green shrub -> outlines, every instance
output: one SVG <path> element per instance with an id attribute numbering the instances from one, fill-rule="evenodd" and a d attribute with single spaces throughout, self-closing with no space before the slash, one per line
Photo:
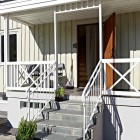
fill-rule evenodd
<path id="1" fill-rule="evenodd" d="M 63 87 L 58 88 L 55 92 L 55 97 L 64 97 L 64 95 L 65 91 Z"/>
<path id="2" fill-rule="evenodd" d="M 24 119 L 24 116 L 21 120 L 20 124 L 19 122 L 18 131 L 16 137 L 17 140 L 32 140 L 34 136 L 37 129 L 37 125 L 35 121 L 32 120 L 28 121 L 26 120 L 28 119 Z"/>

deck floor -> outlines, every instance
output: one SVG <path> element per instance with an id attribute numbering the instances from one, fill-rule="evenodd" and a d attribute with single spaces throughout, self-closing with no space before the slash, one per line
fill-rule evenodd
<path id="1" fill-rule="evenodd" d="M 75 88 L 73 89 L 65 89 L 65 94 L 69 95 L 70 96 L 82 96 L 82 91 L 83 93 L 84 88 Z"/>

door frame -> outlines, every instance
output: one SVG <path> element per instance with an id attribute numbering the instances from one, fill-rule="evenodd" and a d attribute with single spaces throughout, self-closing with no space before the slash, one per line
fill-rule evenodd
<path id="1" fill-rule="evenodd" d="M 77 87 L 79 87 L 79 73 L 78 75 L 79 69 L 79 56 L 78 58 L 79 52 L 79 26 L 83 26 L 94 25 L 99 25 L 99 22 L 94 22 L 96 23 L 90 23 L 77 25 Z M 98 54 L 99 56 L 99 51 Z M 88 78 L 87 81 L 89 80 Z M 98 41 L 99 41 L 99 40 L 98 39 Z"/>

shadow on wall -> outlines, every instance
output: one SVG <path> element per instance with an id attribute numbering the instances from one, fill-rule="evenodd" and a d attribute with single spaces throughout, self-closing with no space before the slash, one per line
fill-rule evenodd
<path id="1" fill-rule="evenodd" d="M 115 97 L 113 96 L 105 96 L 104 95 L 103 99 L 105 103 L 103 115 L 103 120 L 104 118 L 103 123 L 104 121 L 103 126 L 104 124 L 103 128 L 103 132 L 104 140 L 121 140 L 121 134 L 123 133 L 123 129 L 121 121 L 116 105 L 115 101 Z M 108 94 L 110 95 L 111 93 L 112 92 L 108 91 L 109 92 Z"/>
<path id="2" fill-rule="evenodd" d="M 53 24 L 51 23 L 52 24 L 35 25 L 34 27 L 30 27 L 30 30 L 32 35 L 34 39 L 34 45 L 33 47 L 29 49 L 29 51 L 32 55 L 28 56 L 30 57 L 34 57 L 33 60 L 40 60 L 47 61 L 54 60 L 54 33 Z M 60 82 L 64 85 L 64 87 L 67 82 L 74 86 L 73 67 L 73 61 L 72 54 L 76 53 L 76 49 L 74 48 L 73 47 L 73 43 L 72 38 L 67 38 L 70 32 L 71 33 L 70 29 L 67 33 L 64 29 L 63 32 L 59 29 L 58 30 L 59 34 L 64 34 L 66 35 L 62 37 L 64 38 L 60 38 L 60 36 L 58 36 L 58 47 L 57 45 L 58 51 L 58 64 L 63 63 L 64 63 L 64 68 L 65 70 L 63 74 L 63 78 L 59 78 L 62 79 L 64 80 Z M 65 30 L 66 26 L 68 29 L 70 25 L 67 25 L 67 23 L 65 28 L 65 26 L 63 27 Z M 69 42 L 66 42 L 67 41 Z"/>

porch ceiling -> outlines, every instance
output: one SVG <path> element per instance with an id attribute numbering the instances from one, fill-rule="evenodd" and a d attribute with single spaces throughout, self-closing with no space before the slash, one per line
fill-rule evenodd
<path id="1" fill-rule="evenodd" d="M 53 7 L 33 9 L 26 9 L 26 11 L 21 11 L 19 12 L 18 10 L 14 12 L 10 13 L 9 14 L 10 18 L 29 25 L 34 25 L 38 24 L 49 23 L 53 22 L 53 13 L 54 9 L 59 8 L 60 4 L 58 7 Z M 103 16 L 107 16 L 113 13 L 114 12 L 118 13 L 116 14 L 125 13 L 139 11 L 140 11 L 140 4 L 139 0 L 102 0 Z M 86 10 L 73 12 L 60 14 L 58 16 L 58 21 L 62 21 L 78 19 L 93 18 L 98 17 L 98 10 L 92 9 L 90 10 Z M 62 5 L 61 7 L 62 9 L 64 5 Z M 59 12 L 59 9 L 58 10 Z"/>

